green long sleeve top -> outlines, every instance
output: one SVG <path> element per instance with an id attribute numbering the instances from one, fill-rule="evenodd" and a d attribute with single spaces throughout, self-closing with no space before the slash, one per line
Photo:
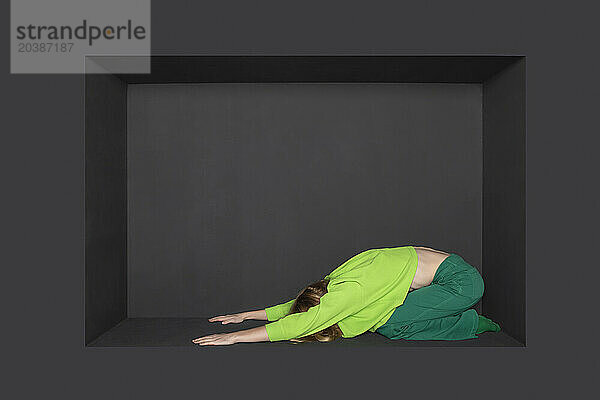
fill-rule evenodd
<path id="1" fill-rule="evenodd" d="M 345 338 L 353 337 L 368 331 L 373 332 L 389 319 L 396 308 L 404 302 L 417 269 L 417 254 L 413 246 L 404 246 L 391 248 L 371 249 L 355 255 L 323 278 L 330 280 L 327 287 L 328 291 L 320 299 L 320 303 L 304 312 L 289 314 L 295 299 L 265 309 L 268 322 L 265 326 L 270 342 L 307 336 L 337 323 Z"/>

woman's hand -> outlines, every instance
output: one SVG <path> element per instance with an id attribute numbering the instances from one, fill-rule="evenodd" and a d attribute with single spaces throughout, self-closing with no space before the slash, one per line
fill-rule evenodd
<path id="1" fill-rule="evenodd" d="M 216 322 L 221 321 L 222 324 L 236 323 L 240 323 L 247 319 L 247 313 L 238 313 L 234 314 L 229 314 L 220 316 L 216 316 L 209 319 L 208 321 L 211 322 Z"/>
<path id="2" fill-rule="evenodd" d="M 200 337 L 192 340 L 193 343 L 200 345 L 229 345 L 237 343 L 235 333 L 219 333 L 221 334 L 216 334 Z"/>

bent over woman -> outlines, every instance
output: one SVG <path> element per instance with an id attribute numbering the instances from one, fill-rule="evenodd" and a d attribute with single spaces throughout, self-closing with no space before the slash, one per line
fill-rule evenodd
<path id="1" fill-rule="evenodd" d="M 484 282 L 478 271 L 457 254 L 451 254 L 425 247 L 404 246 L 400 247 L 372 249 L 360 253 L 351 258 L 320 280 L 307 286 L 294 298 L 284 303 L 259 310 L 218 316 L 208 319 L 212 322 L 237 323 L 251 319 L 270 321 L 266 325 L 241 331 L 204 336 L 192 340 L 197 345 L 224 345 L 242 342 L 278 341 L 289 340 L 295 342 L 318 341 L 327 342 L 342 338 L 351 338 L 368 331 L 378 333 L 390 339 L 425 340 L 459 340 L 477 338 L 477 334 L 488 331 L 500 331 L 500 325 L 479 314 L 472 308 L 482 297 L 484 290 Z"/>

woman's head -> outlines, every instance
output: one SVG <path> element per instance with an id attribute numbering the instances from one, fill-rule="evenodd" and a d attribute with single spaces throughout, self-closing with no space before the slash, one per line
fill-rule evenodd
<path id="1" fill-rule="evenodd" d="M 312 283 L 302 290 L 297 297 L 290 310 L 290 314 L 305 312 L 310 308 L 319 304 L 320 303 L 320 299 L 327 291 L 327 287 L 329 280 L 325 279 Z M 342 337 L 342 333 L 337 323 L 318 332 L 300 338 L 292 339 L 290 340 L 294 342 L 307 342 L 311 341 L 328 342 L 335 340 Z"/>

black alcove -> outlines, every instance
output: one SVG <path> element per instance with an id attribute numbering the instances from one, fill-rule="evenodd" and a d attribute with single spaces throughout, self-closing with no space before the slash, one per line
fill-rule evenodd
<path id="1" fill-rule="evenodd" d="M 342 345 L 367 343 L 412 346 L 512 346 L 525 344 L 524 183 L 524 58 L 515 57 L 153 57 L 151 75 L 87 75 L 86 80 L 86 343 L 97 346 L 142 345 L 187 345 L 192 337 L 256 326 L 259 321 L 231 327 L 209 324 L 205 319 L 214 315 L 264 307 L 291 299 L 306 283 L 318 279 L 356 253 L 369 248 L 421 244 L 460 254 L 483 274 L 487 290 L 476 309 L 500 321 L 504 330 L 498 334 L 483 334 L 479 339 L 459 342 L 424 342 L 390 341 L 372 332 L 347 340 Z"/>

